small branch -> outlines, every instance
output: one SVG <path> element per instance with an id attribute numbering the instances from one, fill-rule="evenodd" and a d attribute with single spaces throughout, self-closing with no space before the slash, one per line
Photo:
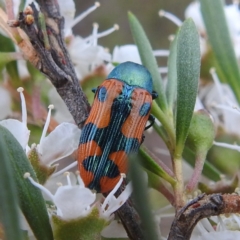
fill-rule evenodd
<path id="1" fill-rule="evenodd" d="M 232 194 L 216 194 L 208 195 L 202 194 L 190 202 L 185 206 L 177 212 L 176 216 L 172 224 L 169 235 L 168 240 L 189 240 L 191 236 L 194 227 L 195 227 L 199 220 L 205 218 L 222 214 L 236 213 L 240 213 L 240 196 Z"/>
<path id="2" fill-rule="evenodd" d="M 49 0 L 45 1 L 38 1 L 45 18 L 46 28 L 46 32 L 43 31 L 42 23 L 39 19 L 39 13 L 34 4 L 30 5 L 32 9 L 32 14 L 26 13 L 24 12 L 20 13 L 19 20 L 20 27 L 23 29 L 28 36 L 38 56 L 36 56 L 37 61 L 31 61 L 34 65 L 36 67 L 49 78 L 64 101 L 78 126 L 82 127 L 82 126 L 88 115 L 90 108 L 88 101 L 79 84 L 79 82 L 76 76 L 73 65 L 71 61 L 64 42 L 63 30 L 64 26 L 64 18 L 60 16 L 59 9 L 56 1 Z M 50 44 L 50 49 L 45 45 L 47 36 Z"/>
<path id="3" fill-rule="evenodd" d="M 175 200 L 175 206 L 177 212 L 181 207 L 183 207 L 185 204 L 184 185 L 183 175 L 182 166 L 182 159 L 180 158 L 176 158 L 172 161 L 173 167 L 173 171 L 175 175 L 177 182 L 173 187 L 174 194 Z"/>
<path id="4" fill-rule="evenodd" d="M 127 201 L 118 209 L 117 214 L 121 220 L 124 227 L 127 233 L 129 238 L 133 240 L 144 240 L 144 237 L 142 229 L 141 224 L 140 218 L 133 205 L 132 202 L 131 198 L 129 198 L 128 201 Z"/>

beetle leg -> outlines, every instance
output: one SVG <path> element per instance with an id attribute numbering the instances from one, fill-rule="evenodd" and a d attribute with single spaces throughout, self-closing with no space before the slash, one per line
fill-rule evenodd
<path id="1" fill-rule="evenodd" d="M 156 99 L 158 97 L 158 93 L 155 91 L 153 91 L 152 94 L 152 99 Z"/>
<path id="2" fill-rule="evenodd" d="M 92 88 L 92 92 L 95 94 L 97 90 L 97 88 Z"/>
<path id="3" fill-rule="evenodd" d="M 146 135 L 142 135 L 142 137 L 140 145 L 144 142 L 145 136 Z"/>
<path id="4" fill-rule="evenodd" d="M 150 121 L 150 124 L 149 125 L 145 127 L 145 131 L 146 130 L 153 126 L 153 125 L 155 121 L 155 117 L 154 116 L 150 114 L 149 117 L 148 121 Z"/>

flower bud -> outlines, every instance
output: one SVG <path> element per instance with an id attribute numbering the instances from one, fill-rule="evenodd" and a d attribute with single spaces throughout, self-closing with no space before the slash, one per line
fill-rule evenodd
<path id="1" fill-rule="evenodd" d="M 192 191 L 196 186 L 200 178 L 204 163 L 208 151 L 211 147 L 215 136 L 214 126 L 212 118 L 206 111 L 202 109 L 194 113 L 192 119 L 186 143 L 195 153 L 195 166 L 193 174 L 187 186 L 187 191 Z"/>

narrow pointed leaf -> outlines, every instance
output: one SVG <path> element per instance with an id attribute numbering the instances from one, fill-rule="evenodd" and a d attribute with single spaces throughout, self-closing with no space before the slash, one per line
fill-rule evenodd
<path id="1" fill-rule="evenodd" d="M 0 137 L 0 221 L 3 227 L 5 239 L 17 239 L 22 240 L 23 238 L 22 232 L 20 229 L 20 224 L 18 211 L 18 203 L 17 188 L 14 179 L 14 174 L 12 170 L 7 148 L 8 148 L 5 140 Z"/>
<path id="2" fill-rule="evenodd" d="M 33 186 L 30 181 L 24 178 L 24 174 L 27 172 L 30 173 L 31 177 L 36 180 L 36 176 L 21 146 L 12 134 L 4 127 L 0 126 L 0 138 L 5 141 L 7 146 L 6 153 L 10 159 L 10 163 L 12 170 L 14 174 L 14 179 L 17 186 L 17 192 L 21 209 L 31 228 L 35 236 L 39 240 L 45 239 L 48 240 L 52 240 L 53 236 L 45 203 L 40 190 Z"/>
<path id="3" fill-rule="evenodd" d="M 156 100 L 157 103 L 162 110 L 165 111 L 167 107 L 167 103 L 163 84 L 161 77 L 161 76 L 158 70 L 158 66 L 155 58 L 153 54 L 152 48 L 148 39 L 140 23 L 133 13 L 129 13 L 128 15 L 131 31 L 135 42 L 138 48 L 142 63 L 150 72 L 152 76 L 153 80 L 154 90 L 158 93 L 158 97 Z"/>
<path id="4" fill-rule="evenodd" d="M 0 34 L 0 52 L 14 52 L 15 50 L 15 48 L 13 42 L 8 38 Z M 7 71 L 10 76 L 12 80 L 17 81 L 19 81 L 19 76 L 17 66 L 17 62 L 15 61 L 9 62 L 6 66 Z"/>
<path id="5" fill-rule="evenodd" d="M 137 161 L 136 156 L 130 156 L 129 161 L 129 171 L 130 179 L 132 180 L 133 192 L 133 197 L 135 205 L 141 219 L 141 220 L 144 230 L 145 239 L 157 240 L 158 238 L 159 240 L 158 235 L 156 232 L 156 227 L 153 218 L 151 210 L 147 193 L 147 184 L 144 180 L 143 176 L 143 171 Z"/>
<path id="6" fill-rule="evenodd" d="M 168 182 L 172 185 L 176 184 L 176 180 L 172 177 L 166 172 L 145 152 L 141 147 L 140 149 L 140 154 L 143 158 L 144 159 L 140 158 L 140 161 L 141 165 L 149 171 L 153 173 L 162 178 Z"/>
<path id="7" fill-rule="evenodd" d="M 223 6 L 223 0 L 200 0 L 201 6 L 201 10 L 204 21 L 207 31 L 208 38 L 210 42 L 215 58 L 217 66 L 217 72 L 223 77 L 222 81 L 229 83 L 239 103 L 240 103 L 240 81 L 239 83 L 240 76 L 240 72 L 238 64 L 229 32 Z"/>
<path id="8" fill-rule="evenodd" d="M 170 109 L 173 109 L 174 103 L 176 99 L 177 85 L 177 71 L 176 67 L 177 49 L 177 34 L 171 44 L 170 49 L 170 54 L 168 58 L 168 72 L 167 79 L 166 94 L 168 105 Z"/>
<path id="9" fill-rule="evenodd" d="M 199 36 L 196 28 L 194 23 L 191 19 L 187 19 L 183 24 L 179 31 L 177 42 L 177 98 L 176 121 L 176 155 L 180 156 L 182 153 L 190 124 L 193 112 L 197 94 L 199 76 L 200 74 L 200 55 Z"/>

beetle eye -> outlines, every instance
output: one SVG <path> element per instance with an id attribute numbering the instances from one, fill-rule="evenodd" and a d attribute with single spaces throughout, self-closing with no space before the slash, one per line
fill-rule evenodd
<path id="1" fill-rule="evenodd" d="M 145 116 L 149 113 L 151 106 L 149 102 L 145 103 L 141 106 L 141 107 L 139 111 L 139 115 L 141 116 Z"/>
<path id="2" fill-rule="evenodd" d="M 104 102 L 107 98 L 107 89 L 105 87 L 101 87 L 98 92 L 98 98 L 100 102 Z"/>

